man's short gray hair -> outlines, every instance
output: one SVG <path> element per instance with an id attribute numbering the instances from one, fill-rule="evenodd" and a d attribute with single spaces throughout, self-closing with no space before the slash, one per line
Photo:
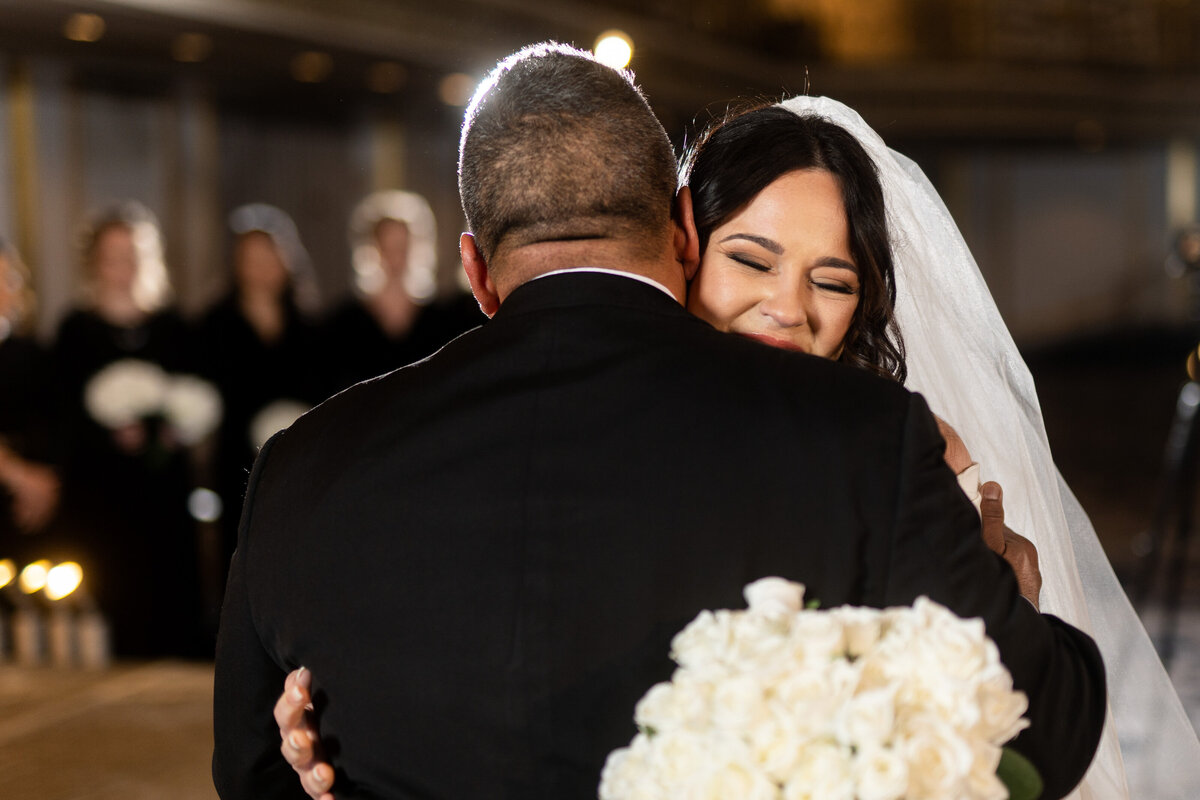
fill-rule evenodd
<path id="1" fill-rule="evenodd" d="M 466 112 L 460 144 L 459 188 L 467 223 L 483 256 L 489 259 L 503 240 L 516 245 L 555 240 L 654 234 L 666 228 L 676 188 L 675 158 L 669 139 L 628 72 L 613 69 L 596 61 L 590 53 L 553 42 L 529 46 L 501 61 L 478 88 Z"/>

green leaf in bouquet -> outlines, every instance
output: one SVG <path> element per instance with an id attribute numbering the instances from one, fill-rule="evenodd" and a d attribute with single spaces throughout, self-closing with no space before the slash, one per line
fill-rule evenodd
<path id="1" fill-rule="evenodd" d="M 1010 800 L 1036 800 L 1042 795 L 1043 783 L 1035 766 L 1026 758 L 1011 748 L 1004 747 L 997 771 L 997 776 L 1005 785 L 1009 792 Z"/>

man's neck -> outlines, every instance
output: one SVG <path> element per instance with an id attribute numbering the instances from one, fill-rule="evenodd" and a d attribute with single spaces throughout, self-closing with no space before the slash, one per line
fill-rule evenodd
<path id="1" fill-rule="evenodd" d="M 503 248 L 494 255 L 492 273 L 496 281 L 501 301 L 519 285 L 551 272 L 580 268 L 594 268 L 611 270 L 647 278 L 665 287 L 680 304 L 684 303 L 686 287 L 681 266 L 673 260 L 666 248 L 660 257 L 653 258 L 637 246 L 624 240 L 604 239 L 583 239 L 577 240 L 542 242 L 509 249 Z"/>

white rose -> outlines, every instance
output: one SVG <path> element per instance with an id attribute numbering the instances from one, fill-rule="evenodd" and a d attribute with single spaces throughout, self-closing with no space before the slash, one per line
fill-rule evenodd
<path id="1" fill-rule="evenodd" d="M 672 639 L 670 657 L 681 666 L 690 669 L 724 663 L 725 654 L 729 649 L 732 638 L 732 619 L 727 611 L 714 612 L 706 610 L 699 613 L 696 618 Z"/>
<path id="2" fill-rule="evenodd" d="M 973 763 L 973 754 L 969 746 L 955 731 L 934 715 L 926 715 L 920 723 L 913 725 L 899 746 L 908 764 L 909 774 L 909 795 L 934 800 L 958 800 Z"/>
<path id="3" fill-rule="evenodd" d="M 805 586 L 779 577 L 764 577 L 749 584 L 743 589 L 743 594 L 751 613 L 773 618 L 781 618 L 798 612 L 802 609 Z"/>
<path id="4" fill-rule="evenodd" d="M 919 657 L 912 649 L 902 645 L 902 639 L 883 636 L 876 646 L 862 655 L 856 663 L 860 668 L 862 675 L 860 686 L 862 690 L 882 688 L 907 681 L 909 676 L 919 673 L 921 668 L 918 664 Z"/>
<path id="5" fill-rule="evenodd" d="M 636 723 L 640 726 L 652 729 L 657 732 L 665 731 L 679 723 L 675 702 L 675 689 L 672 683 L 664 682 L 652 686 L 636 705 L 634 717 Z"/>
<path id="6" fill-rule="evenodd" d="M 766 713 L 766 705 L 764 701 L 764 688 L 753 675 L 740 675 L 723 680 L 714 687 L 712 697 L 712 721 L 718 728 L 734 731 L 747 730 L 762 720 Z"/>
<path id="7" fill-rule="evenodd" d="M 917 646 L 928 663 L 943 674 L 961 680 L 971 680 L 980 674 L 989 661 L 984 625 L 981 619 L 959 619 L 946 609 L 924 598 L 919 598 L 915 609 L 926 618 L 927 624 L 918 636 Z"/>
<path id="8" fill-rule="evenodd" d="M 776 800 L 777 789 L 764 773 L 751 764 L 739 759 L 721 759 L 704 772 L 700 774 L 688 789 L 686 797 L 690 800 Z"/>
<path id="9" fill-rule="evenodd" d="M 675 724 L 686 727 L 691 727 L 699 730 L 709 725 L 711 715 L 712 699 L 715 684 L 701 676 L 682 669 L 677 671 L 672 681 L 674 688 L 671 699 L 672 703 L 672 718 Z"/>
<path id="10" fill-rule="evenodd" d="M 600 800 L 674 800 L 662 791 L 658 781 L 651 772 L 648 761 L 651 750 L 649 739 L 640 733 L 631 743 L 630 747 L 614 750 L 606 760 L 602 773 L 598 792 Z"/>
<path id="11" fill-rule="evenodd" d="M 844 661 L 837 660 L 820 665 L 810 665 L 798 669 L 774 686 L 768 703 L 775 714 L 788 721 L 801 735 L 811 737 L 832 736 L 836 712 L 854 693 L 858 680 L 858 672 L 854 666 Z"/>
<path id="12" fill-rule="evenodd" d="M 831 613 L 843 628 L 847 653 L 851 656 L 857 658 L 868 652 L 875 647 L 881 636 L 883 620 L 881 612 L 876 609 L 847 606 L 832 609 Z"/>
<path id="13" fill-rule="evenodd" d="M 137 359 L 123 359 L 110 364 L 95 374 L 87 383 L 84 394 L 84 405 L 91 417 L 100 424 L 111 429 L 120 428 L 161 412 L 167 381 L 166 373 L 157 365 Z"/>
<path id="14" fill-rule="evenodd" d="M 222 402 L 220 394 L 212 384 L 198 377 L 187 375 L 178 375 L 170 379 L 163 397 L 163 410 L 167 419 L 175 430 L 180 442 L 189 446 L 198 443 L 214 430 L 220 422 L 222 415 Z"/>
<path id="15" fill-rule="evenodd" d="M 731 630 L 730 646 L 724 657 L 727 664 L 732 671 L 757 673 L 763 681 L 774 681 L 792 668 L 791 658 L 792 646 L 789 634 L 789 617 L 770 617 L 746 612 L 735 617 Z"/>
<path id="16" fill-rule="evenodd" d="M 673 729 L 657 735 L 650 740 L 650 747 L 646 758 L 648 767 L 666 792 L 671 793 L 685 785 L 711 763 L 711 749 L 709 739 L 705 735 L 682 729 Z"/>
<path id="17" fill-rule="evenodd" d="M 904 759 L 892 749 L 880 747 L 860 749 L 854 759 L 853 767 L 856 792 L 856 800 L 902 800 L 908 785 L 908 767 Z"/>
<path id="18" fill-rule="evenodd" d="M 796 615 L 792 623 L 790 638 L 793 654 L 799 661 L 807 660 L 817 662 L 824 662 L 845 654 L 845 637 L 843 628 L 839 621 L 827 612 L 813 611 L 802 611 Z"/>
<path id="19" fill-rule="evenodd" d="M 600 800 L 624 800 L 628 795 L 632 787 L 645 778 L 643 765 L 634 758 L 630 748 L 619 748 L 609 753 L 601 773 L 601 778 L 598 792 Z"/>
<path id="20" fill-rule="evenodd" d="M 759 722 L 750 732 L 748 740 L 750 745 L 753 762 L 773 781 L 782 784 L 796 767 L 804 738 L 799 732 L 776 716 L 768 716 Z"/>
<path id="21" fill-rule="evenodd" d="M 855 788 L 850 755 L 845 749 L 828 742 L 814 742 L 803 748 L 796 768 L 788 778 L 783 788 L 783 800 L 853 800 Z"/>
<path id="22" fill-rule="evenodd" d="M 945 723 L 959 731 L 969 731 L 979 724 L 981 714 L 975 684 L 944 675 L 932 670 L 925 670 L 919 673 L 910 675 L 908 680 L 901 682 L 897 691 L 896 705 L 900 716 L 935 714 Z"/>
<path id="23" fill-rule="evenodd" d="M 1005 671 L 1003 678 L 997 677 L 980 684 L 977 691 L 977 699 L 980 715 L 975 731 L 980 737 L 995 745 L 1003 745 L 1029 726 L 1029 720 L 1022 718 L 1028 708 L 1028 700 L 1025 693 L 1011 690 L 1011 679 Z"/>
<path id="24" fill-rule="evenodd" d="M 1002 781 L 997 777 L 996 772 L 1002 753 L 1001 747 L 976 740 L 972 742 L 973 762 L 967 781 L 972 800 L 1007 800 L 1008 792 Z"/>
<path id="25" fill-rule="evenodd" d="M 837 716 L 835 731 L 840 743 L 861 748 L 881 748 L 892 736 L 895 720 L 894 699 L 896 690 L 888 688 L 862 691 L 852 697 L 841 709 Z"/>

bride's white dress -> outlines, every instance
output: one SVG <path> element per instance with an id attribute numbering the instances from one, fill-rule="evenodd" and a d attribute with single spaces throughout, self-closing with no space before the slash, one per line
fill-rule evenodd
<path id="1" fill-rule="evenodd" d="M 1041 608 L 1090 633 L 1098 643 L 1107 668 L 1110 714 L 1096 759 L 1073 798 L 1100 800 L 1131 797 L 1140 800 L 1182 800 L 1200 797 L 1200 743 L 1145 630 L 1115 576 L 1089 519 L 1053 464 L 1032 377 L 1011 338 L 975 262 L 941 198 L 915 163 L 890 149 L 853 109 L 826 97 L 797 97 L 780 104 L 795 113 L 819 115 L 853 133 L 876 164 L 883 187 L 895 259 L 898 322 L 906 345 L 908 370 L 907 387 L 924 395 L 933 411 L 954 427 L 981 468 L 981 480 L 997 480 L 1004 488 L 1006 523 L 1036 544 L 1043 578 Z"/>

